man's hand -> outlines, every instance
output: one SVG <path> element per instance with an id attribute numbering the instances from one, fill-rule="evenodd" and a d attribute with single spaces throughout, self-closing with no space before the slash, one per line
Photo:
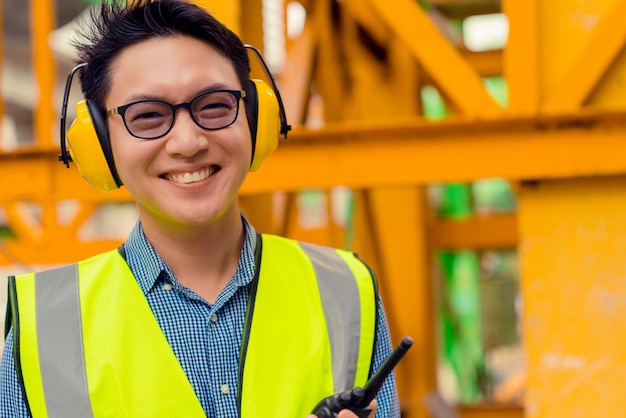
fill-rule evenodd
<path id="1" fill-rule="evenodd" d="M 353 412 L 349 410 L 343 410 L 338 414 L 338 418 L 357 418 L 357 415 Z M 370 404 L 371 409 L 372 407 L 372 411 L 368 417 L 369 418 L 374 418 L 377 407 L 377 403 L 375 399 Z"/>
<path id="2" fill-rule="evenodd" d="M 353 412 L 349 410 L 343 410 L 338 413 L 338 418 L 358 418 L 356 414 Z M 370 404 L 372 411 L 368 417 L 369 418 L 374 418 L 375 413 L 377 408 L 377 404 L 376 400 L 373 400 Z M 315 415 L 310 415 L 306 417 L 309 418 L 316 418 Z"/>

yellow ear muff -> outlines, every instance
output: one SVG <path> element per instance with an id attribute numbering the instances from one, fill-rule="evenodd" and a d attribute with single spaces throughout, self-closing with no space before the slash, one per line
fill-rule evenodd
<path id="1" fill-rule="evenodd" d="M 85 180 L 92 186 L 99 190 L 106 191 L 117 189 L 120 185 L 113 175 L 99 139 L 94 122 L 97 123 L 103 123 L 99 120 L 94 121 L 90 112 L 90 107 L 86 101 L 82 100 L 76 104 L 76 119 L 71 125 L 67 133 L 67 142 L 71 159 L 78 167 L 80 173 Z"/>
<path id="2" fill-rule="evenodd" d="M 256 133 L 253 132 L 253 156 L 251 165 L 249 171 L 255 171 L 260 167 L 265 158 L 273 152 L 277 148 L 279 135 L 281 134 L 281 123 L 279 105 L 278 99 L 272 87 L 262 80 L 255 79 L 251 81 L 256 91 L 257 100 L 256 113 Z"/>

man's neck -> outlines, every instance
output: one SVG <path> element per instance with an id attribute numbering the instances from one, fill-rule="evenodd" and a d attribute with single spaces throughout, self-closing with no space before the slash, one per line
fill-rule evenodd
<path id="1" fill-rule="evenodd" d="M 213 303 L 221 291 L 236 272 L 245 237 L 245 229 L 239 213 L 237 211 L 236 216 L 230 215 L 213 224 L 189 228 L 183 228 L 174 230 L 161 228 L 143 224 L 145 234 L 153 247 L 174 273 L 178 282 L 194 291 L 211 303 Z"/>

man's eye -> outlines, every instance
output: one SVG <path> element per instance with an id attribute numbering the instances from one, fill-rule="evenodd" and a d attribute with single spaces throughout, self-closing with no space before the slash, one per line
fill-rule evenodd
<path id="1" fill-rule="evenodd" d="M 153 111 L 151 112 L 146 112 L 138 114 L 134 116 L 134 120 L 143 119 L 160 118 L 164 117 L 164 115 L 158 112 Z"/>
<path id="2" fill-rule="evenodd" d="M 232 107 L 229 103 L 221 102 L 216 102 L 212 103 L 209 103 L 203 106 L 202 110 L 208 110 L 215 109 L 224 108 L 228 109 Z"/>

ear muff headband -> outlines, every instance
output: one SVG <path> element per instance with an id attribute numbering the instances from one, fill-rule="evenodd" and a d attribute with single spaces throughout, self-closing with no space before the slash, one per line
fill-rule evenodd
<path id="1" fill-rule="evenodd" d="M 262 55 L 259 50 L 252 46 L 247 44 L 243 46 L 249 50 L 253 52 L 258 59 L 266 75 L 270 81 L 272 86 L 273 93 L 275 94 L 278 103 L 279 109 L 279 113 L 278 113 L 280 124 L 280 137 L 286 138 L 289 130 L 291 130 L 291 126 L 287 122 L 286 114 L 282 100 L 274 79 Z"/>

